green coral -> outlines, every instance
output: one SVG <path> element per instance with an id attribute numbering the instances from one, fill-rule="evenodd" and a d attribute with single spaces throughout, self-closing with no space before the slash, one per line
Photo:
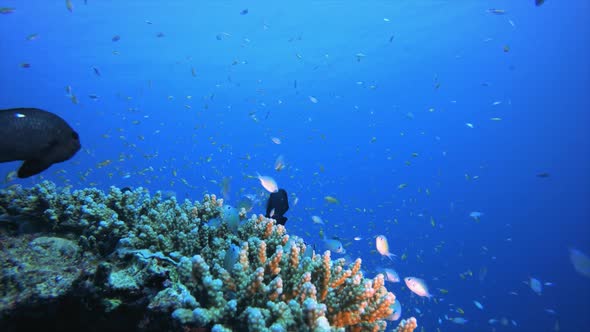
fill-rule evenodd
<path id="1" fill-rule="evenodd" d="M 9 257 L 26 250 L 34 243 L 42 248 L 43 258 L 55 251 L 56 262 L 51 263 L 67 282 L 51 296 L 79 296 L 84 303 L 91 297 L 105 313 L 117 312 L 134 306 L 145 318 L 137 325 L 148 331 L 150 325 L 180 327 L 207 327 L 215 331 L 245 330 L 260 331 L 343 331 L 348 327 L 364 330 L 385 330 L 384 318 L 390 314 L 393 295 L 384 288 L 382 276 L 372 280 L 364 278 L 360 270 L 360 260 L 350 267 L 342 260 L 331 261 L 329 252 L 317 256 L 300 238 L 287 235 L 285 228 L 262 216 L 246 217 L 243 209 L 239 214 L 239 227 L 235 233 L 235 220 L 225 220 L 222 212 L 223 202 L 212 195 L 205 195 L 203 202 L 177 201 L 174 197 L 164 200 L 159 192 L 151 196 L 143 187 L 127 192 L 112 186 L 107 193 L 94 188 L 75 190 L 68 188 L 58 189 L 53 183 L 44 182 L 31 188 L 15 186 L 0 190 L 0 225 L 8 226 L 13 248 L 3 254 Z M 8 290 L 1 294 L 17 305 L 23 301 L 42 298 L 44 290 L 33 291 L 20 302 L 15 290 L 19 287 L 31 287 L 33 277 L 23 279 L 20 285 L 13 281 L 19 278 L 17 267 L 28 261 L 39 261 L 39 252 L 23 255 L 23 260 L 13 259 L 2 266 L 2 275 L 12 274 L 12 278 L 0 280 L 0 288 Z M 30 232 L 50 233 L 52 240 L 34 239 Z M 229 249 L 239 247 L 239 255 L 233 260 Z M 82 267 L 77 273 L 67 269 L 67 265 Z M 30 271 L 39 270 L 40 265 L 34 264 Z M 0 307 L 0 314 L 9 307 Z M 54 286 L 47 282 L 44 287 Z"/>

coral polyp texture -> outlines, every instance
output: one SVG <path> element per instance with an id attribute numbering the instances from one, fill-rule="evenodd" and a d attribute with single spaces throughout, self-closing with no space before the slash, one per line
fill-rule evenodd
<path id="1" fill-rule="evenodd" d="M 31 307 L 36 307 L 35 316 L 60 318 L 52 308 L 59 307 L 69 316 L 77 314 L 69 329 L 91 324 L 104 328 L 151 331 L 161 330 L 264 331 L 384 331 L 387 325 L 385 318 L 391 315 L 395 296 L 385 288 L 383 274 L 369 280 L 361 273 L 361 258 L 349 265 L 342 259 L 332 260 L 330 250 L 318 255 L 300 237 L 288 235 L 285 227 L 270 219 L 235 210 L 213 195 L 205 195 L 202 202 L 178 201 L 173 197 L 164 200 L 158 191 L 151 197 L 145 189 L 123 190 L 113 187 L 107 193 L 90 188 L 80 190 L 58 189 L 53 183 L 45 182 L 31 188 L 15 186 L 0 190 L 0 216 L 1 274 L 0 327 L 8 330 L 25 327 L 28 321 L 36 322 L 26 315 Z M 397 331 L 413 331 L 417 326 L 414 318 L 401 323 Z"/>

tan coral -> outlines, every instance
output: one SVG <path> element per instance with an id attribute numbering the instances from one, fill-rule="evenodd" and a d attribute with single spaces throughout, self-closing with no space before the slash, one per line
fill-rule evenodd
<path id="1" fill-rule="evenodd" d="M 273 301 L 277 300 L 280 295 L 282 294 L 283 290 L 283 282 L 281 277 L 279 276 L 278 276 L 270 283 L 269 288 L 269 294 L 268 296 L 269 300 Z"/>
<path id="2" fill-rule="evenodd" d="M 271 276 L 274 276 L 280 273 L 281 269 L 280 266 L 279 266 L 283 255 L 283 251 L 281 247 L 279 247 L 273 255 L 268 262 L 267 267 L 266 269 Z"/>
<path id="3" fill-rule="evenodd" d="M 413 332 L 417 327 L 417 323 L 416 318 L 412 317 L 405 320 L 402 320 L 398 326 L 395 330 L 395 332 Z"/>
<path id="4" fill-rule="evenodd" d="M 384 299 L 373 308 L 367 315 L 363 315 L 363 320 L 367 322 L 374 322 L 377 320 L 390 316 L 393 312 L 392 306 L 395 301 L 395 296 L 393 293 L 389 292 Z"/>
<path id="5" fill-rule="evenodd" d="M 242 246 L 239 253 L 239 261 L 242 266 L 242 267 L 244 270 L 248 270 L 249 267 L 248 250 L 249 247 L 247 242 L 243 242 Z"/>
<path id="6" fill-rule="evenodd" d="M 356 312 L 351 312 L 347 311 L 349 312 L 340 312 L 333 316 L 331 320 L 331 324 L 335 327 L 340 327 L 353 326 L 359 324 L 361 321 L 361 317 L 359 313 L 355 311 Z"/>
<path id="7" fill-rule="evenodd" d="M 301 278 L 299 282 L 293 289 L 292 294 L 288 295 L 289 294 L 285 294 L 285 296 L 284 300 L 287 301 L 294 298 L 298 298 L 303 288 L 303 285 L 311 281 L 311 273 L 309 272 L 305 272 L 301 277 Z M 299 301 L 300 303 L 303 301 Z"/>
<path id="8" fill-rule="evenodd" d="M 221 274 L 220 272 L 221 279 L 223 282 L 226 288 L 231 291 L 236 291 L 237 288 L 235 283 L 228 271 L 224 270 L 222 270 Z"/>
<path id="9" fill-rule="evenodd" d="M 325 300 L 328 293 L 329 283 L 330 285 L 331 271 L 331 262 L 330 255 L 331 257 L 331 253 L 328 249 L 328 251 L 326 251 L 322 257 L 322 268 L 323 276 L 321 281 L 320 300 L 320 301 L 324 301 Z"/>
<path id="10" fill-rule="evenodd" d="M 267 248 L 266 243 L 265 241 L 261 241 L 258 248 L 258 260 L 260 265 L 264 265 L 265 264 L 267 259 L 266 252 Z"/>
<path id="11" fill-rule="evenodd" d="M 298 246 L 294 244 L 294 245 L 291 246 L 291 249 L 290 253 L 289 258 L 290 265 L 292 269 L 297 269 L 299 265 L 300 259 L 300 250 Z"/>
<path id="12" fill-rule="evenodd" d="M 274 226 L 272 222 L 267 222 L 265 227 L 265 231 L 263 237 L 263 239 L 268 239 L 272 234 L 274 230 Z"/>
<path id="13" fill-rule="evenodd" d="M 260 289 L 264 279 L 264 269 L 260 266 L 251 277 L 250 283 L 248 284 L 247 288 L 248 294 L 252 295 L 256 294 L 259 290 Z"/>

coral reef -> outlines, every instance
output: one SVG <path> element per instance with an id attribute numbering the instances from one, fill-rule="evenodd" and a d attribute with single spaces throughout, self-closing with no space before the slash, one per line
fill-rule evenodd
<path id="1" fill-rule="evenodd" d="M 413 332 L 417 327 L 417 323 L 416 318 L 412 317 L 405 320 L 402 320 L 398 326 L 395 330 L 395 332 Z"/>
<path id="2" fill-rule="evenodd" d="M 90 187 L 82 190 L 60 189 L 48 181 L 31 188 L 15 186 L 0 191 L 0 258 L 2 262 L 0 285 L 0 328 L 4 331 L 17 330 L 50 317 L 77 317 L 61 328 L 124 331 L 192 330 L 207 331 L 384 331 L 387 325 L 385 318 L 391 314 L 395 296 L 385 288 L 383 275 L 368 280 L 362 275 L 360 258 L 348 266 L 343 259 L 331 260 L 330 250 L 318 255 L 298 237 L 288 235 L 284 226 L 262 216 L 247 217 L 244 210 L 239 212 L 239 228 L 230 208 L 214 195 L 205 195 L 203 202 L 177 202 L 175 198 L 163 199 L 159 191 L 151 197 L 144 188 L 123 191 L 112 186 L 108 194 Z M 414 318 L 401 323 L 398 331 L 411 331 L 417 326 Z M 36 319 L 29 317 L 34 307 Z"/>

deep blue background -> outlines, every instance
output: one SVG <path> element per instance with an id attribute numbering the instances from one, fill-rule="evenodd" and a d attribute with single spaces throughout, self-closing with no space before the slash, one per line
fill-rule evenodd
<path id="1" fill-rule="evenodd" d="M 436 300 L 420 300 L 401 284 L 388 284 L 402 302 L 404 316 L 415 315 L 426 331 L 554 330 L 557 323 L 562 331 L 581 331 L 590 327 L 590 280 L 576 273 L 567 257 L 570 246 L 590 254 L 590 24 L 590 4 L 588 0 L 549 1 L 539 8 L 531 1 L 253 1 L 87 1 L 72 0 L 74 12 L 67 12 L 64 1 L 0 1 L 0 7 L 16 7 L 15 13 L 0 15 L 0 108 L 40 107 L 65 117 L 80 133 L 83 149 L 71 160 L 30 179 L 10 181 L 29 186 L 46 179 L 76 187 L 143 186 L 153 190 L 172 190 L 181 198 L 200 199 L 205 192 L 222 195 L 222 182 L 230 182 L 226 202 L 235 205 L 243 194 L 255 194 L 263 203 L 267 195 L 254 177 L 257 172 L 274 177 L 292 196 L 287 229 L 323 249 L 318 231 L 341 239 L 350 258 L 362 257 L 365 274 L 373 276 L 377 267 L 395 268 L 401 275 L 425 278 Z M 398 259 L 393 263 L 375 252 L 374 236 L 384 233 Z M 531 277 L 554 283 L 537 296 L 525 283 Z M 284 156 L 288 167 L 279 173 L 272 168 L 277 155 Z M 506 317 L 519 325 L 489 325 L 488 320 Z M 18 168 L 18 163 L 0 164 L 0 175 Z M 469 320 L 464 327 L 445 320 L 445 315 Z M 65 93 L 68 85 L 80 101 L 76 106 Z M 311 215 L 322 216 L 326 226 L 312 224 Z M 471 211 L 484 212 L 479 223 L 468 216 Z M 503 16 L 487 12 L 489 7 L 507 10 Z M 339 204 L 325 203 L 326 194 L 338 198 Z M 472 304 L 475 299 L 485 305 L 482 312 Z M 32 33 L 39 33 L 37 40 L 25 40 Z M 282 144 L 273 144 L 271 137 L 281 138 Z M 215 37 L 222 32 L 229 33 L 220 41 Z M 260 204 L 251 213 L 264 213 Z M 548 179 L 535 176 L 548 171 Z M 99 168 L 106 159 L 113 163 Z"/>

